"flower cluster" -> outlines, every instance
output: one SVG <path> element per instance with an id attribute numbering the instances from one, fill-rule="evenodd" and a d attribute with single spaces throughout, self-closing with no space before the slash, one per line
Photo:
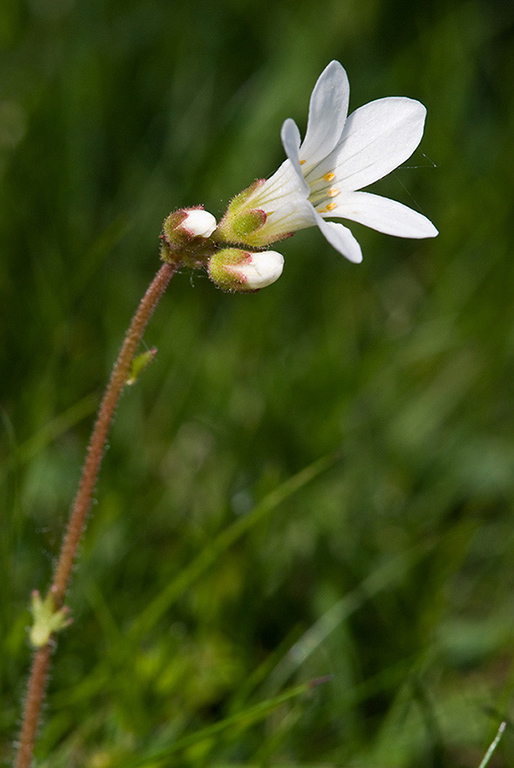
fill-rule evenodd
<path id="1" fill-rule="evenodd" d="M 234 292 L 254 292 L 276 281 L 282 272 L 284 260 L 282 255 L 274 251 L 263 251 L 253 252 L 245 250 L 219 236 L 215 217 L 201 207 L 173 211 L 166 219 L 163 226 L 161 256 L 164 261 L 177 262 L 193 267 L 206 267 L 210 278 L 222 290 Z"/>
<path id="2" fill-rule="evenodd" d="M 311 96 L 306 134 L 302 143 L 298 127 L 291 118 L 282 125 L 281 138 L 287 158 L 270 178 L 257 181 L 233 199 L 219 224 L 211 220 L 202 233 L 203 222 L 188 229 L 196 233 L 197 242 L 207 239 L 211 249 L 207 263 L 210 277 L 225 290 L 256 290 L 275 281 L 282 272 L 283 258 L 274 251 L 262 250 L 306 227 L 317 226 L 331 245 L 349 260 L 358 263 L 363 259 L 360 246 L 348 227 L 325 219 L 340 218 L 355 221 L 387 234 L 408 238 L 428 238 L 438 235 L 437 229 L 425 216 L 396 201 L 360 190 L 388 174 L 411 156 L 423 137 L 426 108 L 418 101 L 403 97 L 388 97 L 373 101 L 347 116 L 349 99 L 349 85 L 346 72 L 339 62 L 332 61 L 321 74 Z M 185 220 L 173 222 L 178 240 L 184 236 L 178 230 L 187 230 L 189 218 L 197 211 L 196 216 L 210 217 L 206 211 L 191 208 Z"/>

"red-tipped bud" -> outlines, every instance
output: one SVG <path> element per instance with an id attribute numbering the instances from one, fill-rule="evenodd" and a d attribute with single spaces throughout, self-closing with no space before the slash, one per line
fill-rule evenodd
<path id="1" fill-rule="evenodd" d="M 211 280 L 220 288 L 225 291 L 236 292 L 254 292 L 275 282 L 280 276 L 283 269 L 284 259 L 280 253 L 273 251 L 260 252 L 254 253 L 234 248 L 226 248 L 215 253 L 210 259 L 208 265 L 208 270 Z"/>
<path id="2" fill-rule="evenodd" d="M 165 219 L 163 227 L 163 235 L 166 242 L 172 247 L 181 247 L 185 244 L 196 238 L 209 238 L 216 228 L 217 224 L 215 217 L 210 213 L 202 208 L 192 208 L 190 209 L 182 209 L 173 212 Z"/>

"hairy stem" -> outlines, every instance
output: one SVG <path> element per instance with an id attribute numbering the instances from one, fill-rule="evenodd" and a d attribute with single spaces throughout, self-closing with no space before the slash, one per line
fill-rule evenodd
<path id="1" fill-rule="evenodd" d="M 128 379 L 133 358 L 146 326 L 179 264 L 163 263 L 142 299 L 129 327 L 101 403 L 89 443 L 78 489 L 71 511 L 50 591 L 57 611 L 63 605 L 80 540 L 86 524 L 108 434 L 119 398 Z M 52 649 L 55 645 L 55 636 L 48 643 L 36 649 L 30 675 L 15 768 L 30 768 L 42 704 L 44 699 Z"/>

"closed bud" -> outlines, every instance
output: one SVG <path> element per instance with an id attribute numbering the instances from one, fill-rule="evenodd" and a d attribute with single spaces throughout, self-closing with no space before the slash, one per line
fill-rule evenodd
<path id="1" fill-rule="evenodd" d="M 215 253 L 210 259 L 208 265 L 208 270 L 211 280 L 220 288 L 225 291 L 236 292 L 254 292 L 271 284 L 279 278 L 283 270 L 284 259 L 280 253 L 274 251 L 258 252 L 254 253 L 235 248 L 226 248 Z"/>
<path id="2" fill-rule="evenodd" d="M 171 264 L 181 263 L 194 268 L 205 266 L 210 256 L 217 247 L 211 237 L 217 226 L 215 217 L 210 213 L 204 210 L 202 206 L 182 209 L 173 212 L 165 219 L 161 239 L 161 259 Z"/>
<path id="3" fill-rule="evenodd" d="M 170 246 L 182 247 L 185 244 L 196 238 L 209 238 L 216 228 L 217 224 L 215 217 L 210 213 L 199 206 L 198 208 L 182 209 L 171 213 L 166 219 L 163 226 L 163 234 L 164 238 Z"/>
<path id="4" fill-rule="evenodd" d="M 186 219 L 182 222 L 181 227 L 190 237 L 201 237 L 206 238 L 210 237 L 216 228 L 217 224 L 215 217 L 209 212 L 202 209 L 192 209 L 187 212 Z"/>

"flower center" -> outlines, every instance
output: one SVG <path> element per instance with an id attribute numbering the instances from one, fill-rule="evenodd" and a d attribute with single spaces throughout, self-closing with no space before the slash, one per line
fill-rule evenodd
<path id="1" fill-rule="evenodd" d="M 326 213 L 335 209 L 338 205 L 330 200 L 340 195 L 340 189 L 335 186 L 331 186 L 331 182 L 336 178 L 335 173 L 331 171 L 318 178 L 309 179 L 309 176 L 314 175 L 312 171 L 308 171 L 305 176 L 310 188 L 309 200 L 319 213 Z"/>

